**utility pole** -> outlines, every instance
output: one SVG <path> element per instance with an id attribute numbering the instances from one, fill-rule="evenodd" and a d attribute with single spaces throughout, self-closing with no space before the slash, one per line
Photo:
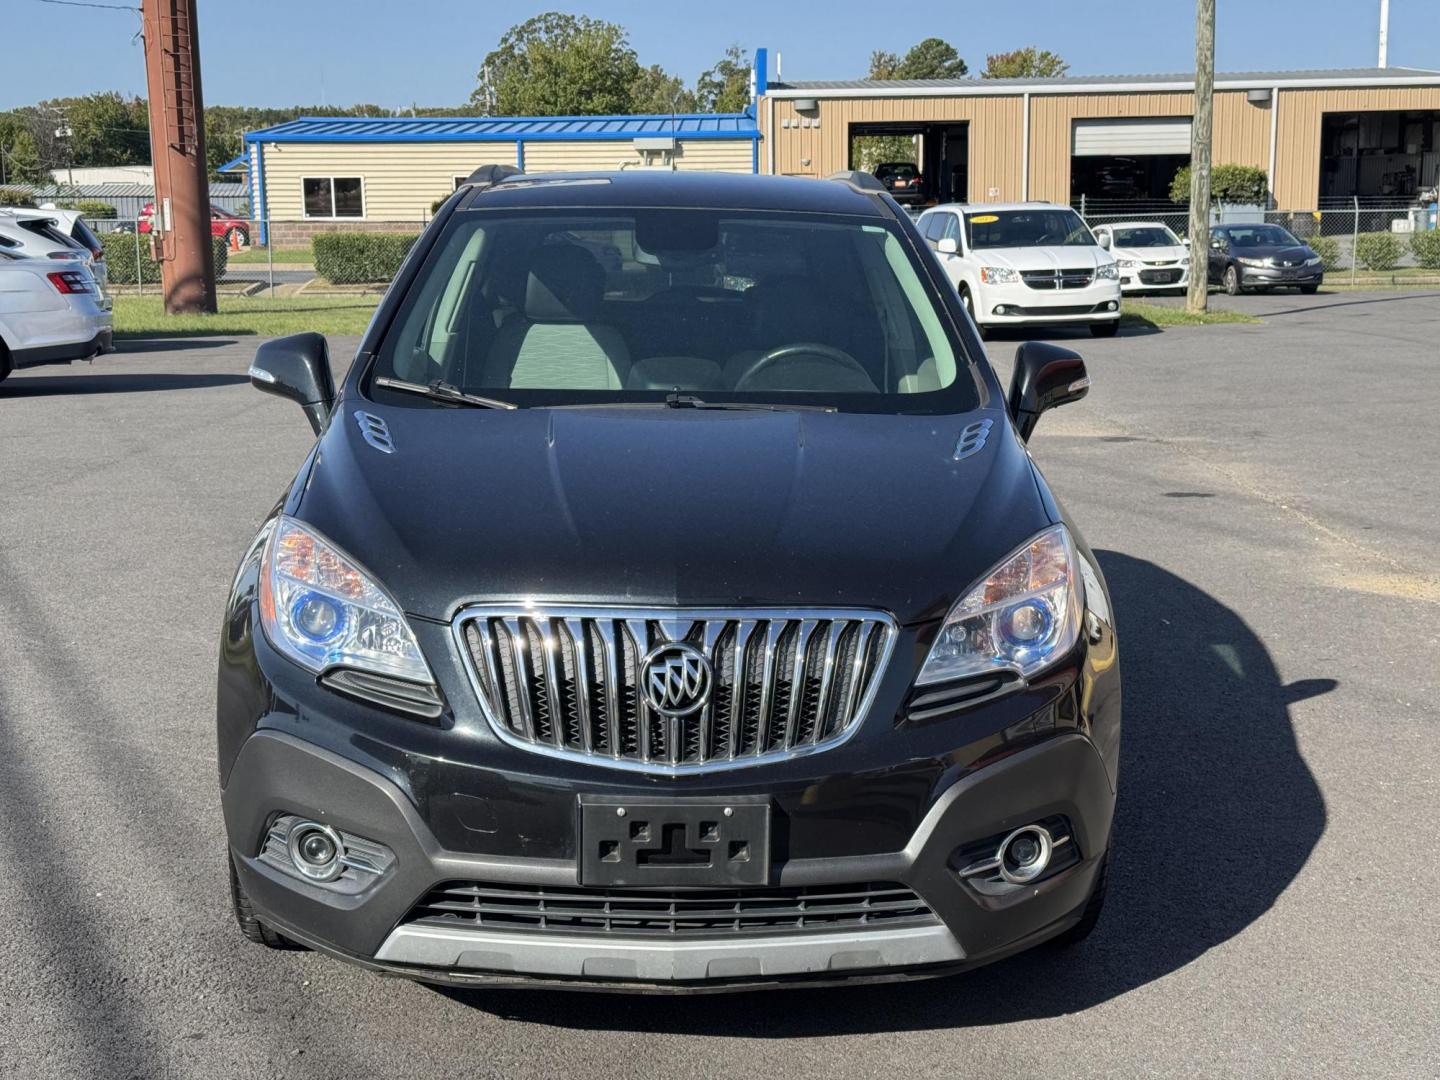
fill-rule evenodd
<path id="1" fill-rule="evenodd" d="M 1387 68 L 1388 46 L 1389 0 L 1381 0 L 1380 7 L 1380 21 L 1378 59 L 1378 68 Z"/>
<path id="2" fill-rule="evenodd" d="M 1208 280 L 1211 149 L 1214 67 L 1215 0 L 1196 0 L 1196 66 L 1191 147 L 1191 184 L 1189 213 L 1190 277 L 1187 299 L 1187 311 L 1196 314 L 1206 312 L 1208 304 Z"/>
<path id="3" fill-rule="evenodd" d="M 141 0 L 150 119 L 150 142 L 155 185 L 155 204 L 151 241 L 161 265 L 162 289 L 166 314 L 215 313 L 216 303 L 204 133 L 196 0 Z"/>

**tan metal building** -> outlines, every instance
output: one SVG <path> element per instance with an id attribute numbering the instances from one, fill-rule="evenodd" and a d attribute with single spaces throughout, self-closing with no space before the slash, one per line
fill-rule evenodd
<path id="1" fill-rule="evenodd" d="M 857 166 L 855 139 L 867 135 L 913 135 L 930 194 L 942 201 L 1051 201 L 1163 199 L 1176 169 L 1188 162 L 1194 79 L 1182 76 L 1093 76 L 1039 79 L 798 82 L 760 84 L 757 118 L 762 138 L 760 172 L 820 177 Z M 1220 74 L 1215 80 L 1213 163 L 1253 165 L 1266 170 L 1277 210 L 1310 210 L 1358 197 L 1403 199 L 1440 184 L 1440 72 L 1401 68 Z"/>

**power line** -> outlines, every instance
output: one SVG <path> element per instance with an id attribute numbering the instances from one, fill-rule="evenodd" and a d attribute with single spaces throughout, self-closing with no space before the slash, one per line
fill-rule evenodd
<path id="1" fill-rule="evenodd" d="M 64 6 L 110 10 L 138 12 L 139 8 L 134 6 L 85 2 L 81 0 L 33 0 L 33 2 L 45 3 Z"/>

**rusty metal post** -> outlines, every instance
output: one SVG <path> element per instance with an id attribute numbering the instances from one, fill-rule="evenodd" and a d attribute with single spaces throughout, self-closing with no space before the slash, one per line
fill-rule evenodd
<path id="1" fill-rule="evenodd" d="M 205 151 L 196 0 L 141 0 L 150 118 L 151 152 L 155 182 L 155 206 L 151 234 L 161 266 L 163 303 L 168 314 L 217 311 L 210 227 L 208 172 Z"/>

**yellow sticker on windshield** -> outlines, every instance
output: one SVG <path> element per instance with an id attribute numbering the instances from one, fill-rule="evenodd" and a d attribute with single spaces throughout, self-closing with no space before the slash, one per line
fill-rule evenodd
<path id="1" fill-rule="evenodd" d="M 973 224 L 986 224 L 995 222 L 999 220 L 998 215 L 989 214 L 991 215 L 984 215 L 974 216 L 970 219 Z"/>

